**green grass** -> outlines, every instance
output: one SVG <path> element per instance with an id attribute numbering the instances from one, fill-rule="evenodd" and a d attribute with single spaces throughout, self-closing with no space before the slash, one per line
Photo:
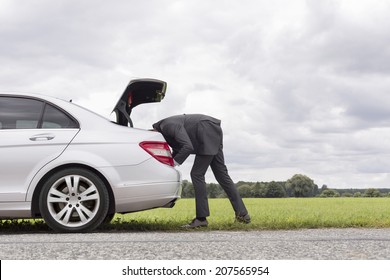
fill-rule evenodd
<path id="1" fill-rule="evenodd" d="M 234 213 L 228 199 L 209 199 L 211 215 L 208 219 L 209 223 L 207 230 L 256 230 L 318 228 L 376 227 L 390 227 L 390 198 L 300 198 L 268 199 L 253 198 L 244 200 L 252 219 L 251 224 L 245 225 L 234 222 Z M 195 217 L 195 203 L 193 199 L 183 199 L 178 201 L 177 205 L 171 209 L 157 209 L 141 212 L 116 216 L 110 226 L 119 229 L 124 228 L 136 230 L 181 230 L 180 226 L 188 222 Z"/>
<path id="2" fill-rule="evenodd" d="M 225 199 L 209 199 L 210 208 L 209 227 L 201 230 L 264 230 L 287 229 L 320 228 L 337 228 L 358 227 L 379 228 L 390 227 L 390 198 L 299 198 L 268 199 L 253 198 L 244 200 L 252 219 L 251 224 L 245 225 L 234 222 L 234 213 L 229 201 Z M 179 227 L 189 222 L 195 215 L 195 203 L 193 199 L 181 199 L 173 209 L 160 208 L 146 211 L 115 216 L 112 222 L 101 227 L 101 231 L 185 231 Z M 12 221 L 1 221 L 0 226 L 0 232 L 9 231 L 48 231 L 47 226 L 40 220 L 16 220 Z"/>

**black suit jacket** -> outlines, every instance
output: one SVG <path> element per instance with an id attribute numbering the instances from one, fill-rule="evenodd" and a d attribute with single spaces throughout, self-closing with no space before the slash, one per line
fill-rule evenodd
<path id="1" fill-rule="evenodd" d="M 171 147 L 173 151 L 173 156 L 175 161 L 180 164 L 184 162 L 190 154 L 205 155 L 216 155 L 222 143 L 222 130 L 220 126 L 221 121 L 212 117 L 200 114 L 183 114 L 185 115 L 180 115 L 169 117 L 153 124 L 153 128 L 161 133 L 167 142 Z"/>

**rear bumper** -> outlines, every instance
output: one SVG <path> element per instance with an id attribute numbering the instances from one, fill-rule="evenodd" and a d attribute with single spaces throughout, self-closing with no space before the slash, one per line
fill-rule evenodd
<path id="1" fill-rule="evenodd" d="M 122 213 L 135 212 L 154 208 L 163 207 L 171 207 L 170 205 L 175 201 L 180 198 L 181 192 L 181 187 L 180 182 L 169 182 L 167 183 L 157 183 L 145 185 L 137 185 L 129 186 L 120 190 L 116 192 L 116 212 Z"/>
<path id="2" fill-rule="evenodd" d="M 181 173 L 176 169 L 166 165 L 162 164 L 154 159 L 150 159 L 138 165 L 132 166 L 106 167 L 99 170 L 107 178 L 111 178 L 110 184 L 114 195 L 115 203 L 115 211 L 119 213 L 134 212 L 160 207 L 165 207 L 181 197 Z"/>

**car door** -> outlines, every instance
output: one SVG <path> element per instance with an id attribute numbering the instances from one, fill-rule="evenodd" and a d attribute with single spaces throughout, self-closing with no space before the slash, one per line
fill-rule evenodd
<path id="1" fill-rule="evenodd" d="M 28 97 L 0 95 L 0 202 L 21 201 L 25 200 L 26 192 L 32 179 L 39 170 L 45 165 L 60 155 L 79 131 L 79 125 L 76 120 L 59 108 L 42 100 Z"/>

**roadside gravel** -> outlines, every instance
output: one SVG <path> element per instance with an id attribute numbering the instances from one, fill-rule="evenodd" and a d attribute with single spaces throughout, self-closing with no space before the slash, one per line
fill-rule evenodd
<path id="1" fill-rule="evenodd" d="M 292 259 L 303 260 L 307 259 L 316 260 L 390 260 L 390 229 L 356 229 L 322 229 L 263 231 L 232 232 L 228 231 L 210 231 L 162 232 L 99 232 L 86 234 L 23 233 L 13 234 L 5 233 L 0 235 L 0 260 L 64 260 L 68 259 L 103 260 L 157 260 L 162 259 L 177 260 L 203 260 L 207 259 L 220 260 L 230 259 L 239 260 L 253 259 L 272 260 L 285 260 Z"/>

